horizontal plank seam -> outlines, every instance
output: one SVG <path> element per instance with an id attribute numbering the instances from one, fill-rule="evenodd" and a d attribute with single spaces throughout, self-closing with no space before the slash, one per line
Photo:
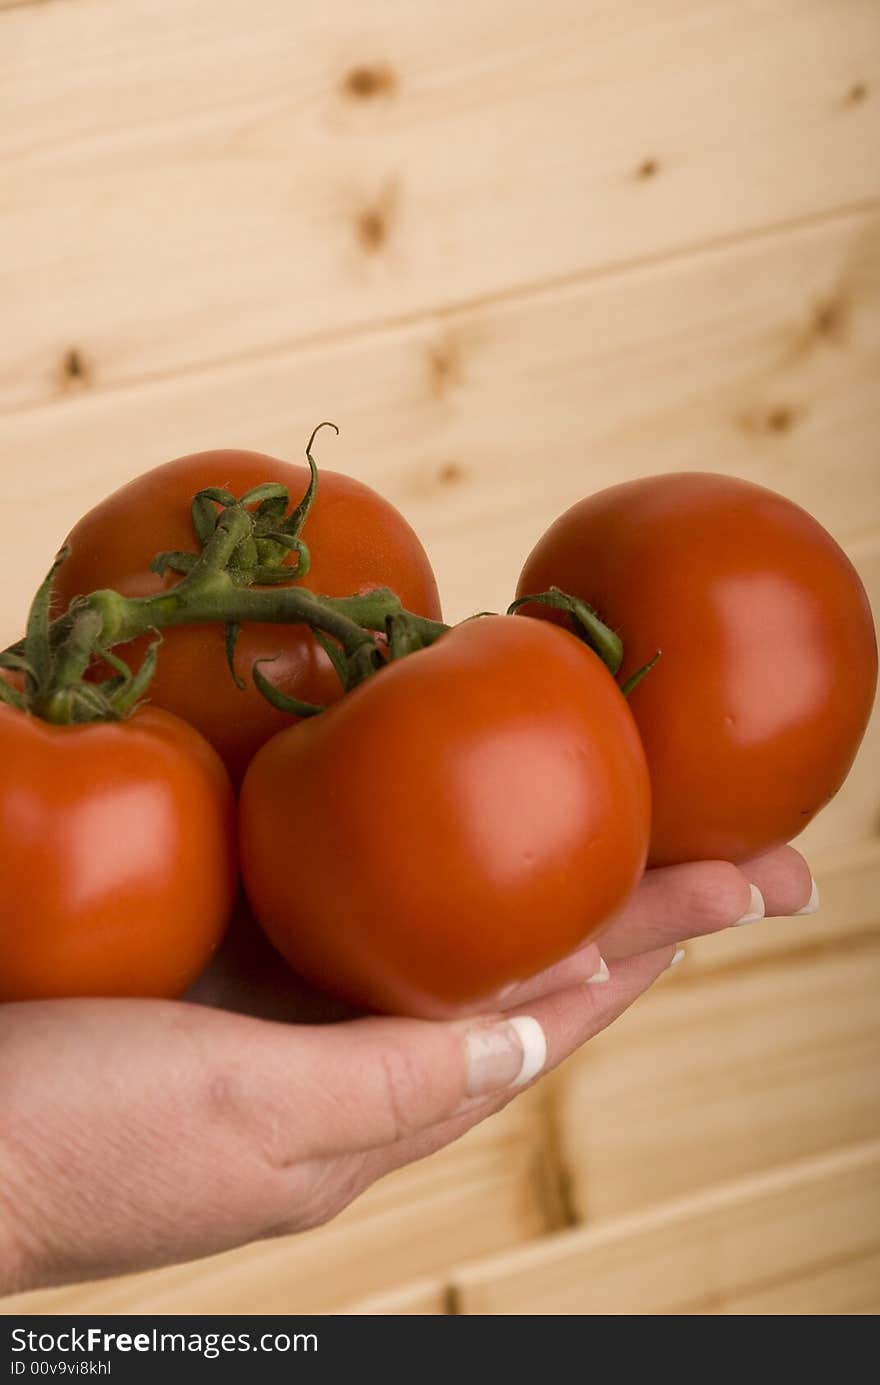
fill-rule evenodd
<path id="1" fill-rule="evenodd" d="M 254 348 L 237 354 L 197 359 L 185 365 L 121 376 L 89 388 L 92 397 L 171 380 L 222 372 L 234 366 L 253 364 L 276 357 L 321 350 L 327 347 L 374 341 L 410 328 L 442 322 L 485 309 L 512 306 L 552 297 L 579 287 L 628 278 L 642 272 L 670 268 L 762 241 L 770 242 L 806 230 L 848 221 L 869 220 L 880 211 L 880 199 L 869 199 L 814 214 L 707 239 L 673 250 L 648 254 L 522 284 L 483 295 L 476 295 L 394 316 L 373 320 L 359 327 L 333 329 Z M 71 396 L 61 393 L 54 397 L 0 406 L 0 416 L 16 416 L 36 413 L 68 403 Z"/>
<path id="2" fill-rule="evenodd" d="M 517 1264 L 539 1259 L 541 1251 L 580 1242 L 598 1251 L 644 1235 L 673 1230 L 677 1225 L 776 1195 L 782 1195 L 821 1181 L 880 1165 L 880 1139 L 871 1139 L 802 1160 L 793 1160 L 783 1165 L 738 1179 L 708 1185 L 699 1191 L 630 1212 L 597 1225 L 577 1227 L 527 1242 L 507 1250 L 463 1263 L 450 1273 L 450 1281 L 462 1301 L 469 1276 L 492 1271 L 493 1265 L 504 1271 Z"/>
<path id="3" fill-rule="evenodd" d="M 851 932 L 837 932 L 820 941 L 780 943 L 777 951 L 739 959 L 735 958 L 693 968 L 690 973 L 685 965 L 674 983 L 683 988 L 691 988 L 727 978 L 732 974 L 745 978 L 758 972 L 764 974 L 789 968 L 793 960 L 799 962 L 818 962 L 825 958 L 850 956 L 863 952 L 877 951 L 878 936 L 866 936 L 864 927 Z M 773 919 L 759 925 L 773 928 Z M 880 925 L 880 912 L 875 922 Z"/>
<path id="4" fill-rule="evenodd" d="M 877 1245 L 854 1254 L 833 1256 L 809 1262 L 805 1273 L 786 1274 L 782 1273 L 759 1278 L 741 1290 L 736 1290 L 729 1294 L 719 1293 L 707 1295 L 703 1298 L 694 1300 L 676 1309 L 676 1315 L 683 1316 L 715 1307 L 721 1308 L 728 1304 L 735 1304 L 738 1299 L 759 1295 L 775 1288 L 794 1286 L 821 1274 L 872 1260 L 880 1248 L 880 1232 Z"/>

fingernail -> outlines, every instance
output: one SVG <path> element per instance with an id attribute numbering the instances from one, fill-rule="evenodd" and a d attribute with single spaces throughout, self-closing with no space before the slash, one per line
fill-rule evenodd
<path id="1" fill-rule="evenodd" d="M 686 955 L 686 952 L 684 948 L 678 948 L 669 962 L 667 970 L 676 966 L 683 961 Z"/>
<path id="2" fill-rule="evenodd" d="M 750 884 L 750 909 L 731 926 L 738 927 L 758 921 L 765 917 L 765 903 L 761 892 L 754 884 Z"/>
<path id="3" fill-rule="evenodd" d="M 610 979 L 610 974 L 608 966 L 604 959 L 600 957 L 598 970 L 591 976 L 586 979 L 585 984 L 602 984 L 607 983 Z"/>
<path id="4" fill-rule="evenodd" d="M 815 914 L 819 910 L 820 904 L 818 886 L 816 881 L 813 877 L 810 897 L 806 905 L 795 912 L 795 916 Z"/>
<path id="5" fill-rule="evenodd" d="M 547 1047 L 544 1032 L 537 1020 L 528 1016 L 519 1016 L 500 1023 L 470 1029 L 466 1036 L 467 1086 L 469 1096 L 481 1096 L 510 1087 L 522 1086 L 540 1072 L 546 1061 Z"/>

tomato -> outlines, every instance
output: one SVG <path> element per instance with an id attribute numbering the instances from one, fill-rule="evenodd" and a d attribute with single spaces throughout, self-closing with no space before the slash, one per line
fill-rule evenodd
<path id="1" fill-rule="evenodd" d="M 192 728 L 164 711 L 145 707 L 126 721 L 54 726 L 0 703 L 0 1001 L 80 996 L 178 996 L 203 969 L 222 937 L 235 897 L 235 844 L 233 800 L 230 782 L 216 753 Z"/>
<path id="2" fill-rule="evenodd" d="M 573 506 L 550 527 L 527 560 L 517 588 L 520 597 L 556 586 L 589 602 L 623 639 L 625 655 L 621 676 L 625 679 L 660 649 L 663 657 L 631 694 L 631 706 L 643 740 L 652 779 L 653 823 L 650 863 L 659 865 L 705 858 L 737 861 L 794 838 L 842 786 L 865 730 L 876 688 L 877 652 L 869 604 L 858 575 L 842 549 L 809 514 L 785 498 L 745 481 L 713 474 L 687 473 L 642 479 L 612 487 Z M 533 604 L 525 612 L 541 618 L 554 614 Z"/>
<path id="3" fill-rule="evenodd" d="M 239 807 L 242 874 L 255 915 L 290 965 L 318 986 L 364 1008 L 429 1017 L 453 1013 L 558 960 L 593 934 L 633 891 L 643 868 L 649 832 L 649 784 L 641 745 L 627 703 L 599 658 L 567 631 L 509 617 L 487 616 L 456 626 L 430 647 L 391 663 L 321 715 L 273 738 L 256 755 L 245 778 Z"/>
<path id="4" fill-rule="evenodd" d="M 197 546 L 189 512 L 193 494 L 210 486 L 225 488 L 237 497 L 266 480 L 287 485 L 292 508 L 307 490 L 309 469 L 254 452 L 221 449 L 184 457 L 151 470 L 106 498 L 76 524 L 68 539 L 72 554 L 56 576 L 56 609 L 64 609 L 73 597 L 109 586 L 127 596 L 151 595 L 175 584 L 180 578 L 171 571 L 162 579 L 149 570 L 151 561 L 159 551 L 195 551 Z M 247 687 L 238 689 L 227 667 L 222 627 L 194 626 L 166 630 L 149 696 L 152 703 L 179 715 L 196 727 L 218 750 L 237 783 L 257 747 L 290 722 L 290 718 L 270 705 L 252 684 L 250 673 L 256 659 L 279 657 L 265 672 L 284 694 L 323 705 L 340 697 L 342 689 L 327 657 L 304 627 L 245 625 L 238 640 L 235 668 Z M 389 503 L 362 483 L 340 474 L 322 470 L 316 498 L 302 534 L 311 551 L 312 565 L 301 585 L 326 596 L 344 596 L 369 587 L 391 586 L 408 609 L 435 619 L 441 616 L 436 585 L 427 557 L 411 527 Z M 146 647 L 147 640 L 116 651 L 137 666 Z"/>

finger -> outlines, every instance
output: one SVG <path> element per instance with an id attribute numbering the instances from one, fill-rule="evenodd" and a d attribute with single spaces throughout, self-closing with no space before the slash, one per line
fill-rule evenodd
<path id="1" fill-rule="evenodd" d="M 605 985 L 610 977 L 608 967 L 597 946 L 591 943 L 585 945 L 558 963 L 521 982 L 510 985 L 495 996 L 496 1009 L 509 1012 L 544 995 L 585 984 L 594 985 Z"/>
<path id="2" fill-rule="evenodd" d="M 812 914 L 818 911 L 819 905 L 818 889 L 806 861 L 792 846 L 785 846 L 743 862 L 740 867 L 745 877 L 757 887 L 764 898 L 766 917 L 774 917 L 801 914 Z"/>
<path id="3" fill-rule="evenodd" d="M 715 932 L 763 917 L 764 903 L 759 891 L 734 864 L 726 862 L 705 861 L 660 868 L 646 872 L 636 892 L 620 914 L 604 929 L 598 940 L 600 948 L 608 961 Z"/>
<path id="4" fill-rule="evenodd" d="M 668 950 L 621 967 L 604 986 L 575 985 L 557 995 L 537 997 L 521 1014 L 498 1014 L 450 1023 L 378 1018 L 364 1019 L 297 1034 L 297 1067 L 311 1072 L 320 1116 L 309 1142 L 309 1155 L 317 1157 L 389 1146 L 412 1137 L 466 1110 L 470 1102 L 511 1089 L 518 1090 L 604 1027 L 646 985 L 668 964 L 672 953 Z"/>
<path id="5" fill-rule="evenodd" d="M 614 1021 L 668 969 L 675 954 L 668 948 L 654 953 L 620 961 L 610 971 L 608 983 L 598 989 L 578 983 L 528 1006 L 528 1014 L 540 1024 L 546 1038 L 547 1057 L 542 1070 L 534 1076 L 533 1081 L 558 1065 Z M 371 1181 L 390 1169 L 426 1156 L 447 1145 L 508 1104 L 523 1088 L 509 1087 L 469 1102 L 461 1112 L 385 1149 L 373 1151 L 365 1166 Z"/>

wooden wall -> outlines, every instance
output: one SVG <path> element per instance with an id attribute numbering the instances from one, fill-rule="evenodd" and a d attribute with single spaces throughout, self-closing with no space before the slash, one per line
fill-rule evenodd
<path id="1" fill-rule="evenodd" d="M 711 468 L 765 481 L 811 509 L 848 548 L 880 606 L 880 0 L 389 0 L 368 7 L 344 0 L 308 7 L 267 0 L 0 0 L 0 486 L 5 507 L 0 639 L 17 634 L 28 597 L 70 522 L 109 489 L 151 464 L 199 447 L 240 445 L 297 457 L 314 422 L 334 417 L 343 436 L 321 439 L 322 461 L 372 482 L 403 509 L 429 546 L 451 618 L 508 601 L 523 555 L 561 507 L 615 479 L 661 470 Z M 875 724 L 846 790 L 804 838 L 824 899 L 816 918 L 771 923 L 693 946 L 683 967 L 554 1078 L 456 1147 L 386 1181 L 329 1228 L 167 1271 L 7 1300 L 1 1311 L 445 1313 L 861 1313 L 880 1309 L 880 934 L 880 733 Z"/>

